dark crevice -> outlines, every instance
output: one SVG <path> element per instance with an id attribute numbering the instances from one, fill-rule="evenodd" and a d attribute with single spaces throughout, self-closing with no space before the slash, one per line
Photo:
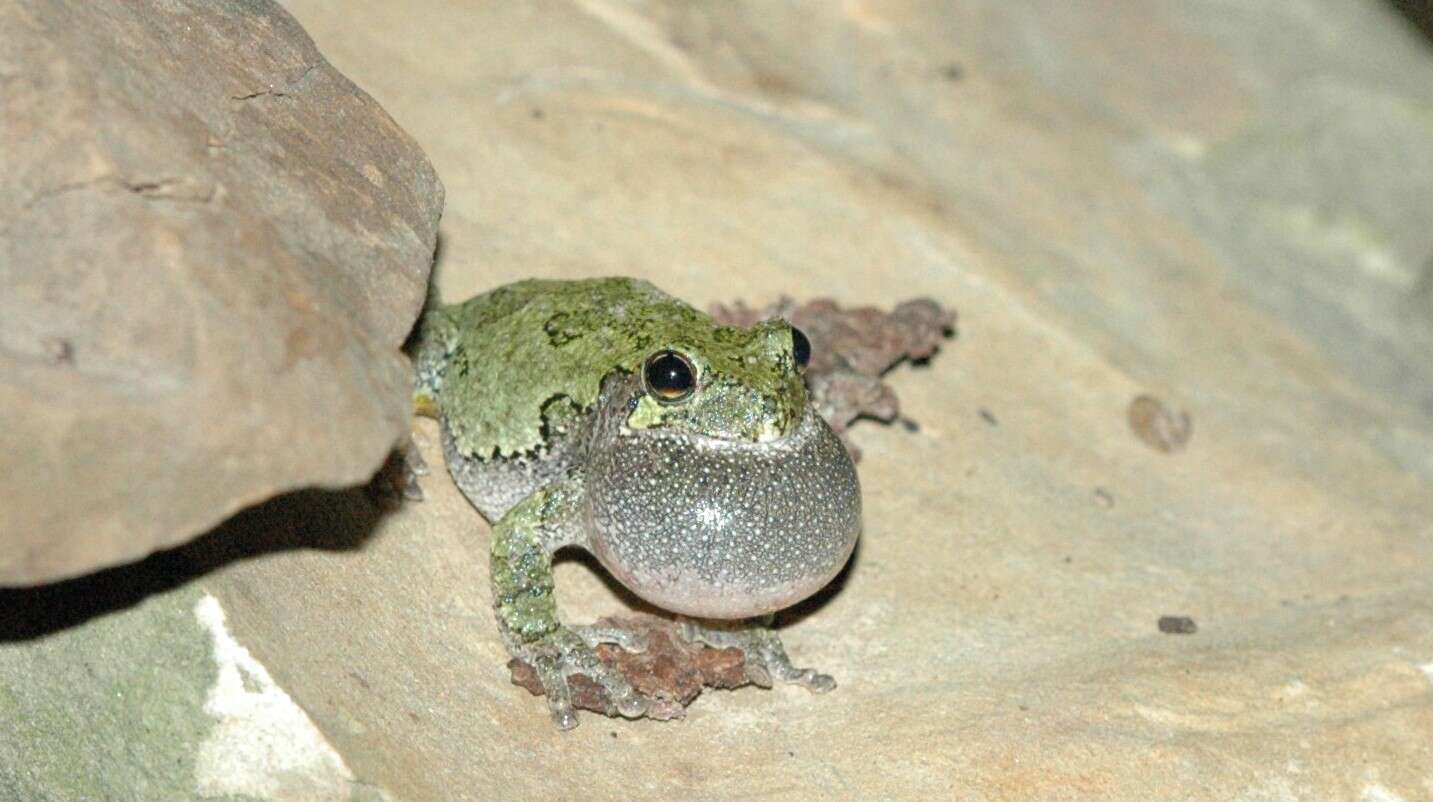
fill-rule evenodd
<path id="1" fill-rule="evenodd" d="M 1433 0 L 1388 0 L 1389 4 L 1405 18 L 1423 37 L 1428 44 L 1433 45 Z"/>
<path id="2" fill-rule="evenodd" d="M 284 83 L 282 87 L 271 86 L 265 89 L 239 95 L 232 95 L 231 99 L 237 101 L 245 101 L 263 97 L 286 98 L 292 97 L 291 90 L 306 81 L 312 72 L 317 68 L 318 64 L 310 64 L 305 67 L 301 73 L 294 78 Z"/>
<path id="3" fill-rule="evenodd" d="M 116 175 L 105 175 L 93 179 L 59 185 L 39 191 L 22 205 L 22 210 L 28 210 L 44 202 L 69 193 L 107 187 L 118 187 L 146 199 L 207 203 L 215 198 L 218 185 L 193 182 L 183 177 L 171 177 L 151 179 L 134 179 Z M 170 191 L 193 183 L 194 191 Z"/>
<path id="4" fill-rule="evenodd" d="M 169 187 L 181 183 L 180 179 L 167 178 L 163 179 L 133 181 L 119 180 L 120 184 L 130 191 L 142 195 L 153 195 L 160 192 Z"/>
<path id="5" fill-rule="evenodd" d="M 85 181 L 68 183 L 44 189 L 38 192 L 24 203 L 21 208 L 28 209 L 46 201 L 67 193 L 89 189 L 104 184 L 112 179 L 108 176 L 98 178 Z"/>
<path id="6" fill-rule="evenodd" d="M 238 101 L 245 101 L 261 97 L 269 97 L 284 98 L 289 96 L 286 92 L 272 88 L 241 95 L 231 96 L 231 99 Z"/>

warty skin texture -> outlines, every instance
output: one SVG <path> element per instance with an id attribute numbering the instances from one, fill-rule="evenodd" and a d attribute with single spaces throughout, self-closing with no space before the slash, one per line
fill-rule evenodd
<path id="1" fill-rule="evenodd" d="M 643 282 L 623 277 L 577 281 L 527 280 L 501 287 L 462 303 L 444 306 L 425 314 L 420 333 L 417 398 L 420 409 L 439 412 L 461 453 L 479 459 L 516 456 L 543 448 L 550 436 L 544 424 L 549 418 L 591 411 L 605 381 L 615 370 L 638 375 L 646 358 L 665 348 L 679 351 L 692 361 L 700 379 L 700 391 L 681 404 L 664 404 L 648 396 L 640 397 L 628 418 L 632 428 L 665 428 L 729 439 L 772 439 L 794 428 L 806 403 L 805 387 L 794 360 L 790 325 L 774 320 L 749 328 L 719 326 L 707 315 Z"/>
<path id="2" fill-rule="evenodd" d="M 709 317 L 643 283 L 626 278 L 576 282 L 521 282 L 428 314 L 418 350 L 418 407 L 440 419 L 445 457 L 456 483 L 485 517 L 495 522 L 492 567 L 495 612 L 510 653 L 535 667 L 559 727 L 576 726 L 565 677 L 582 672 L 602 684 L 623 715 L 641 715 L 646 702 L 597 660 L 591 646 L 603 641 L 639 649 L 642 644 L 621 631 L 563 626 L 553 596 L 551 554 L 566 545 L 588 549 L 623 585 L 664 610 L 711 620 L 763 617 L 808 596 L 829 582 L 849 557 L 860 529 L 860 491 L 853 465 L 843 445 L 808 404 L 789 324 L 772 320 L 746 330 L 716 325 Z M 830 676 L 792 666 L 775 634 L 756 624 L 691 622 L 687 634 L 718 646 L 739 645 L 773 677 L 823 691 L 835 686 Z M 657 398 L 641 376 L 646 359 L 669 349 L 688 359 L 697 381 L 690 395 L 677 402 Z"/>

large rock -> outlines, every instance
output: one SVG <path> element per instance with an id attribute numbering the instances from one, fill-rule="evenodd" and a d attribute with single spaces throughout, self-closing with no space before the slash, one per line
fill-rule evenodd
<path id="1" fill-rule="evenodd" d="M 374 101 L 331 67 L 291 16 L 267 1 L 84 3 L 21 0 L 0 5 L 0 411 L 0 584 L 34 583 L 133 559 L 201 533 L 244 506 L 298 486 L 344 486 L 365 480 L 407 428 L 406 363 L 398 349 L 423 301 L 443 194 L 432 168 L 414 143 Z"/>

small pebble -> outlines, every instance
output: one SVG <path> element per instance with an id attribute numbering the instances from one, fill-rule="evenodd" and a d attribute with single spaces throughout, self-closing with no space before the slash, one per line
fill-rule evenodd
<path id="1" fill-rule="evenodd" d="M 50 362 L 56 365 L 74 365 L 74 345 L 69 339 L 58 338 L 48 338 L 42 342 L 42 346 Z"/>
<path id="2" fill-rule="evenodd" d="M 1179 634 L 1184 635 L 1193 634 L 1198 631 L 1197 624 L 1192 618 L 1184 616 L 1161 616 L 1158 620 L 1158 628 L 1160 632 L 1167 634 Z"/>
<path id="3" fill-rule="evenodd" d="M 1172 409 L 1161 400 L 1149 395 L 1141 395 L 1132 400 L 1127 411 L 1128 424 L 1139 439 L 1153 449 L 1165 453 L 1181 450 L 1187 443 L 1192 431 L 1192 420 L 1186 412 Z"/>

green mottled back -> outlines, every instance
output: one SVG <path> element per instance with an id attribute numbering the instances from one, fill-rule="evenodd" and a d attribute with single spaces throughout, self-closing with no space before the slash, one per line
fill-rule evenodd
<path id="1" fill-rule="evenodd" d="M 463 454 L 480 459 L 518 455 L 544 446 L 545 430 L 590 409 L 597 400 L 604 379 L 617 370 L 636 376 L 650 355 L 668 349 L 684 354 L 696 368 L 698 390 L 680 403 L 664 403 L 644 393 L 626 422 L 633 428 L 668 428 L 725 439 L 768 440 L 786 433 L 798 423 L 805 403 L 804 385 L 794 360 L 790 325 L 772 320 L 747 329 L 719 326 L 707 315 L 637 279 L 606 278 L 576 281 L 524 280 L 428 313 L 423 319 L 418 357 L 419 381 L 416 397 L 422 407 L 434 406 Z"/>

